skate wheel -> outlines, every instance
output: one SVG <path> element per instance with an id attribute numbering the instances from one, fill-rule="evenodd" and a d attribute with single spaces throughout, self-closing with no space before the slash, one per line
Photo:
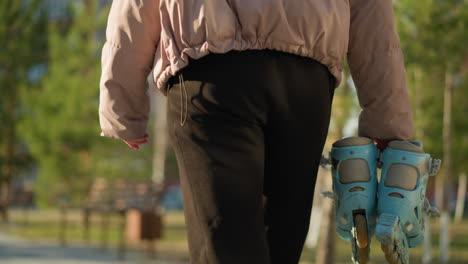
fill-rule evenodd
<path id="1" fill-rule="evenodd" d="M 359 264 L 366 264 L 368 262 L 369 258 L 369 248 L 367 247 L 363 248 L 359 248 L 358 246 L 359 261 L 358 259 Z"/>
<path id="2" fill-rule="evenodd" d="M 363 249 L 367 248 L 369 244 L 368 230 L 367 226 L 367 222 L 364 214 L 356 214 L 354 217 L 354 222 L 356 230 L 356 240 L 358 248 Z"/>
<path id="3" fill-rule="evenodd" d="M 381 248 L 385 255 L 385 257 L 386 261 L 390 264 L 401 264 L 402 262 L 400 258 L 398 253 L 395 250 L 394 245 L 391 245 L 381 244 Z"/>
<path id="4" fill-rule="evenodd" d="M 382 250 L 385 254 L 385 255 L 393 253 L 393 245 L 381 244 L 381 248 Z"/>

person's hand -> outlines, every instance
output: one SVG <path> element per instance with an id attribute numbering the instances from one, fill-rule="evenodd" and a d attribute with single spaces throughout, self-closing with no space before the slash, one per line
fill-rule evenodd
<path id="1" fill-rule="evenodd" d="M 143 138 L 132 140 L 124 140 L 124 141 L 130 148 L 134 149 L 139 150 L 140 146 L 140 145 L 144 144 L 148 142 L 148 139 L 149 135 L 147 134 L 146 133 L 143 137 Z"/>
<path id="2" fill-rule="evenodd" d="M 391 141 L 393 140 L 385 139 L 374 139 L 374 140 L 376 143 L 377 148 L 382 152 L 383 152 L 383 151 L 387 146 L 390 141 Z"/>

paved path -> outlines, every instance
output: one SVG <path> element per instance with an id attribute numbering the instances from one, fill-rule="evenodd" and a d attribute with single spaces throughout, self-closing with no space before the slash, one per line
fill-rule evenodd
<path id="1" fill-rule="evenodd" d="M 0 264 L 150 264 L 184 264 L 181 262 L 177 262 L 166 260 L 147 260 L 144 255 L 136 253 L 128 253 L 125 261 L 118 260 L 117 255 L 115 250 L 103 251 L 99 249 L 83 246 L 71 246 L 63 247 L 59 245 L 50 243 L 43 243 L 33 242 L 2 234 L 0 234 Z"/>

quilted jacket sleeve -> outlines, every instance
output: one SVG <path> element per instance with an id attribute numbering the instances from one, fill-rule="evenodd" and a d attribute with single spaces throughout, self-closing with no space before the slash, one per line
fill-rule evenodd
<path id="1" fill-rule="evenodd" d="M 103 136 L 125 140 L 142 138 L 146 132 L 146 128 L 150 109 L 147 78 L 152 68 L 155 50 L 158 44 L 161 30 L 159 14 L 159 0 L 114 0 L 109 15 L 106 33 L 106 42 L 102 51 L 102 72 L 100 84 L 100 94 L 99 117 Z"/>
<path id="2" fill-rule="evenodd" d="M 413 122 L 409 97 L 407 90 L 403 56 L 400 47 L 400 43 L 395 24 L 392 4 L 392 0 L 350 0 L 351 15 L 350 36 L 348 51 L 348 62 L 357 90 L 359 100 L 362 110 L 359 120 L 359 135 L 377 139 L 394 139 L 407 140 L 413 138 Z"/>

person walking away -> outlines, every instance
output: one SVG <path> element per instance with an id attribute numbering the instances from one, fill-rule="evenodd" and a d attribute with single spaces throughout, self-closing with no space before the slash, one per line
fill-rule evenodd
<path id="1" fill-rule="evenodd" d="M 147 126 L 150 107 L 147 80 L 150 72 L 158 89 L 168 97 L 167 119 L 169 135 L 178 160 L 188 234 L 191 263 L 293 264 L 299 261 L 308 228 L 316 175 L 329 124 L 332 99 L 335 88 L 340 82 L 346 55 L 356 85 L 362 110 L 359 121 L 359 135 L 373 140 L 382 148 L 391 140 L 410 140 L 413 136 L 413 124 L 405 77 L 403 58 L 395 26 L 391 0 L 259 0 L 255 1 L 241 0 L 114 0 L 109 16 L 105 44 L 103 49 L 99 115 L 103 136 L 122 140 L 135 149 L 148 141 Z"/>

